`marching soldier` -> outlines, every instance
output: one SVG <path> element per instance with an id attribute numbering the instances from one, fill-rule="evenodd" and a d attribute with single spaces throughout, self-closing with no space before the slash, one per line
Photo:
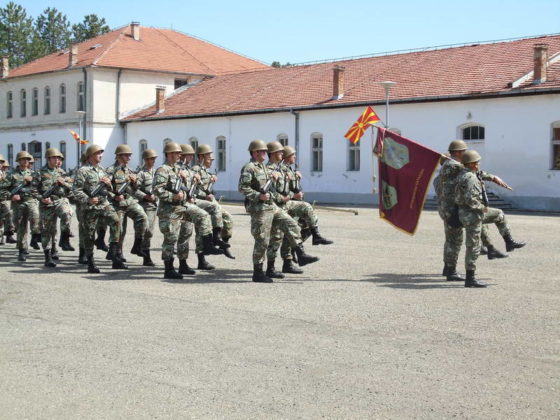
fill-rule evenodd
<path id="1" fill-rule="evenodd" d="M 466 274 L 465 287 L 486 287 L 487 283 L 475 279 L 476 263 L 480 250 L 480 236 L 483 224 L 495 223 L 506 244 L 506 250 L 509 252 L 525 246 L 525 242 L 517 242 L 513 240 L 509 226 L 502 210 L 488 207 L 486 192 L 481 175 L 479 174 L 481 157 L 475 150 L 467 150 L 462 157 L 462 162 L 465 167 L 457 182 L 455 193 L 455 201 L 459 208 L 459 218 L 466 231 L 466 251 L 465 260 Z"/>
<path id="2" fill-rule="evenodd" d="M 80 222 L 80 221 L 84 220 L 84 212 L 85 206 L 77 198 L 74 192 L 74 189 L 72 189 L 72 194 L 75 205 L 77 218 L 79 222 L 78 225 L 79 247 L 79 253 L 78 264 L 88 264 L 85 247 L 85 237 L 87 236 L 87 232 L 84 228 L 85 224 Z M 80 162 L 80 166 L 86 165 L 87 161 L 87 156 L 85 152 L 81 154 Z M 74 181 L 77 174 L 76 172 L 74 175 Z M 99 224 L 101 219 L 98 219 Z"/>
<path id="3" fill-rule="evenodd" d="M 124 261 L 122 250 L 123 243 L 126 232 L 126 217 L 131 218 L 134 222 L 135 238 L 131 253 L 139 256 L 144 257 L 142 250 L 142 241 L 148 225 L 146 214 L 133 195 L 137 189 L 137 177 L 128 165 L 132 155 L 132 149 L 127 144 L 121 144 L 115 149 L 116 160 L 114 164 L 105 171 L 110 178 L 112 185 L 112 191 L 109 192 L 113 206 L 117 212 L 119 218 L 120 230 L 120 235 L 118 243 L 119 258 Z M 112 259 L 110 249 L 106 259 Z"/>
<path id="4" fill-rule="evenodd" d="M 59 164 L 64 157 L 58 149 L 54 148 L 48 148 L 46 154 L 47 164 L 35 174 L 34 186 L 40 198 L 39 210 L 43 224 L 42 239 L 42 245 L 45 257 L 45 267 L 56 267 L 56 263 L 53 259 L 53 250 L 50 245 L 52 243 L 54 248 L 57 224 L 57 218 L 61 220 L 61 224 L 65 230 L 61 231 L 61 242 L 63 250 L 69 250 L 69 233 L 70 221 L 73 213 L 69 203 L 65 196 L 70 187 L 65 178 L 65 171 L 61 168 Z"/>
<path id="5" fill-rule="evenodd" d="M 155 150 L 148 149 L 143 152 L 143 157 L 144 164 L 137 174 L 137 188 L 135 195 L 143 209 L 147 217 L 147 228 L 142 243 L 141 247 L 144 260 L 143 261 L 143 266 L 153 266 L 155 265 L 150 256 L 151 240 L 153 236 L 153 231 L 156 218 L 158 205 L 157 198 L 154 192 L 153 185 L 155 173 L 155 162 L 158 156 Z"/>
<path id="6" fill-rule="evenodd" d="M 196 189 L 196 204 L 201 208 L 209 213 L 212 221 L 214 245 L 219 246 L 227 257 L 232 259 L 236 258 L 229 252 L 229 241 L 232 235 L 233 225 L 233 221 L 230 214 L 224 210 L 215 198 L 213 188 L 214 185 L 217 181 L 217 176 L 210 173 L 209 169 L 214 161 L 212 148 L 206 144 L 202 144 L 197 147 L 197 157 L 198 165 L 193 166 L 193 170 L 199 175 L 199 183 Z"/>
<path id="7" fill-rule="evenodd" d="M 253 252 L 253 282 L 271 283 L 273 279 L 265 275 L 263 268 L 263 264 L 269 243 L 272 229 L 278 228 L 283 231 L 297 255 L 299 265 L 303 266 L 318 261 L 318 258 L 306 254 L 303 248 L 298 224 L 283 210 L 274 203 L 270 188 L 273 181 L 278 179 L 279 175 L 278 171 L 271 171 L 263 164 L 268 150 L 266 143 L 261 140 L 253 140 L 250 144 L 248 149 L 251 157 L 250 161 L 242 167 L 239 182 L 239 190 L 245 197 L 246 208 L 251 217 L 251 232 L 255 240 Z"/>
<path id="8" fill-rule="evenodd" d="M 13 216 L 10 201 L 5 199 L 0 201 L 0 244 L 9 243 L 7 244 L 16 243 L 16 240 L 12 237 L 15 230 L 15 227 L 13 223 Z M 0 153 L 0 186 L 5 178 L 9 167 L 9 164 Z M 4 235 L 6 239 L 4 243 Z"/>
<path id="9" fill-rule="evenodd" d="M 120 257 L 118 250 L 118 242 L 121 235 L 118 214 L 108 200 L 111 195 L 112 182 L 100 165 L 104 149 L 98 145 L 90 145 L 86 151 L 87 163 L 78 170 L 73 188 L 76 199 L 82 206 L 84 230 L 84 246 L 87 259 L 89 273 L 100 273 L 99 268 L 95 265 L 93 248 L 96 228 L 98 220 L 103 220 L 110 230 L 110 251 L 112 251 L 112 269 L 123 269 L 127 268 Z"/>
<path id="10" fill-rule="evenodd" d="M 182 274 L 178 273 L 173 266 L 175 244 L 179 239 L 182 221 L 188 221 L 194 223 L 196 234 L 196 248 L 198 254 L 217 254 L 222 253 L 213 246 L 212 231 L 210 217 L 207 213 L 192 203 L 187 196 L 188 186 L 184 186 L 180 168 L 177 164 L 182 152 L 181 147 L 176 143 L 169 142 L 164 149 L 166 159 L 165 163 L 156 170 L 154 182 L 154 193 L 159 199 L 158 215 L 159 219 L 159 226 L 164 238 L 162 249 L 162 259 L 165 265 L 164 278 L 174 280 L 183 278 Z M 177 249 L 178 259 L 186 262 L 186 248 L 179 245 Z"/>
<path id="11" fill-rule="evenodd" d="M 26 256 L 28 252 L 27 236 L 28 228 L 28 222 L 31 228 L 32 238 L 31 245 L 36 249 L 40 248 L 38 244 L 41 240 L 40 229 L 40 224 L 37 195 L 32 186 L 33 176 L 33 172 L 30 168 L 33 158 L 27 151 L 21 151 L 16 156 L 16 161 L 19 163 L 17 168 L 8 173 L 0 186 L 0 200 L 11 200 L 14 217 L 14 221 L 17 227 L 17 247 L 19 251 L 18 261 L 26 261 Z"/>
<path id="12" fill-rule="evenodd" d="M 197 272 L 189 266 L 187 261 L 189 254 L 190 247 L 189 243 L 193 233 L 193 223 L 184 219 L 181 223 L 177 244 L 177 254 L 181 256 L 179 259 L 179 274 L 193 275 Z M 195 151 L 190 144 L 180 144 L 181 152 L 177 165 L 181 171 L 180 173 L 187 184 L 191 186 L 193 182 L 198 182 L 199 178 L 191 169 L 191 165 L 194 158 Z M 216 268 L 213 265 L 207 262 L 203 252 L 198 256 L 198 269 L 207 270 L 212 270 Z"/>

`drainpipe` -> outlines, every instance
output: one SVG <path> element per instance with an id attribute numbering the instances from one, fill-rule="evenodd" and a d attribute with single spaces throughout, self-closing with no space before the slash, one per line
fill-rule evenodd
<path id="1" fill-rule="evenodd" d="M 88 102 L 88 98 L 87 94 L 88 90 L 88 80 L 86 68 L 85 67 L 82 69 L 84 78 L 83 80 L 84 90 L 84 113 L 82 117 L 83 119 L 83 135 L 83 139 L 88 139 L 87 132 L 87 122 Z M 80 151 L 82 154 L 85 150 L 85 145 L 80 145 Z M 78 159 L 78 163 L 79 165 L 79 161 Z M 82 133 L 79 134 L 82 135 Z"/>
<path id="2" fill-rule="evenodd" d="M 294 109 L 290 109 L 291 115 L 292 113 L 295 117 L 295 142 L 296 162 L 296 167 L 298 167 L 299 155 L 299 145 L 300 141 L 299 136 L 300 116 L 300 113 L 297 111 L 292 110 Z"/>
<path id="3" fill-rule="evenodd" d="M 115 125 L 119 122 L 120 112 L 120 97 L 121 79 L 122 69 L 119 69 L 117 75 L 116 92 L 115 111 Z M 126 136 L 125 135 L 122 143 L 127 144 L 126 140 Z"/>

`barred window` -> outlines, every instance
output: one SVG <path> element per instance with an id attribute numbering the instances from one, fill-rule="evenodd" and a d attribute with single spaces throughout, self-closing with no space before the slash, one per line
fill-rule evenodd
<path id="1" fill-rule="evenodd" d="M 6 99 L 7 103 L 7 110 L 6 117 L 8 118 L 12 118 L 13 116 L 13 95 L 11 91 L 9 91 L 8 90 Z"/>
<path id="2" fill-rule="evenodd" d="M 323 168 L 323 137 L 321 133 L 313 133 L 311 137 L 312 151 L 312 172 L 322 172 Z"/>
<path id="3" fill-rule="evenodd" d="M 139 165 L 140 167 L 143 166 L 143 155 L 144 151 L 148 149 L 148 145 L 147 140 L 143 139 L 139 141 Z"/>
<path id="4" fill-rule="evenodd" d="M 225 172 L 226 170 L 226 138 L 223 136 L 218 136 L 216 139 L 216 146 L 217 154 L 216 152 L 217 161 L 217 165 L 216 167 L 219 172 Z"/>
<path id="5" fill-rule="evenodd" d="M 478 125 L 470 125 L 463 128 L 462 133 L 463 140 L 468 141 L 485 141 L 485 127 Z"/>
<path id="6" fill-rule="evenodd" d="M 8 162 L 13 169 L 14 166 L 14 151 L 13 146 L 12 144 L 8 144 L 7 147 L 7 156 Z"/>
<path id="7" fill-rule="evenodd" d="M 553 123 L 552 128 L 552 169 L 556 170 L 560 170 L 560 121 Z"/>
<path id="8" fill-rule="evenodd" d="M 26 110 L 27 102 L 26 93 L 25 89 L 21 89 L 20 94 L 20 99 L 21 101 L 20 106 L 21 104 L 20 115 L 21 117 L 25 117 L 26 115 Z"/>
<path id="9" fill-rule="evenodd" d="M 59 88 L 59 113 L 65 113 L 66 111 L 66 89 L 65 84 L 61 84 Z"/>
<path id="10" fill-rule="evenodd" d="M 279 141 L 284 147 L 288 145 L 288 136 L 285 134 L 279 134 L 277 137 L 277 141 Z"/>
<path id="11" fill-rule="evenodd" d="M 60 141 L 59 145 L 59 149 L 64 158 L 62 162 L 62 167 L 65 171 L 66 169 L 66 142 L 64 141 Z"/>
<path id="12" fill-rule="evenodd" d="M 50 91 L 50 87 L 46 86 L 44 90 L 44 115 L 49 115 L 50 113 L 51 98 Z"/>
<path id="13" fill-rule="evenodd" d="M 355 143 L 348 142 L 348 160 L 347 171 L 360 171 L 360 142 Z"/>
<path id="14" fill-rule="evenodd" d="M 37 88 L 33 88 L 32 93 L 32 116 L 37 116 L 38 114 L 38 101 L 39 103 L 38 96 L 38 90 Z"/>
<path id="15" fill-rule="evenodd" d="M 77 87 L 77 95 L 78 93 L 77 102 L 77 110 L 80 111 L 84 111 L 84 85 L 82 81 L 79 81 Z"/>

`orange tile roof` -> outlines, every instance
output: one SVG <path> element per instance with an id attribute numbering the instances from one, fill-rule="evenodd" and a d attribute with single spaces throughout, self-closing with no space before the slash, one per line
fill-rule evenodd
<path id="1" fill-rule="evenodd" d="M 553 64 L 548 70 L 548 81 L 536 86 L 526 83 L 515 89 L 507 86 L 533 70 L 533 45 L 539 43 L 549 44 L 549 58 L 560 52 L 560 36 L 545 36 L 520 40 L 372 57 L 317 64 L 222 75 L 208 80 L 166 99 L 164 112 L 156 114 L 154 106 L 141 110 L 123 120 L 173 118 L 253 112 L 261 112 L 294 108 L 349 105 L 370 102 L 383 102 L 384 90 L 377 82 L 387 80 L 398 82 L 391 90 L 391 100 L 416 100 L 427 98 L 433 100 L 439 97 L 466 96 L 520 92 L 560 87 L 560 64 Z M 333 69 L 334 64 L 345 67 L 344 96 L 337 100 L 332 99 Z"/>
<path id="2" fill-rule="evenodd" d="M 78 44 L 78 61 L 74 68 L 90 66 L 123 68 L 140 70 L 215 75 L 248 70 L 269 68 L 264 64 L 209 43 L 173 30 L 147 27 L 140 27 L 140 40 L 136 41 L 132 38 L 130 25 L 128 25 Z M 67 50 L 57 52 L 43 57 L 10 70 L 9 78 L 68 69 L 69 56 Z"/>

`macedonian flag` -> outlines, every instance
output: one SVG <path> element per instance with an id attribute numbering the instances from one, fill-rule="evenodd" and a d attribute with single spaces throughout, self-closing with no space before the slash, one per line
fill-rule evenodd
<path id="1" fill-rule="evenodd" d="M 380 119 L 370 105 L 363 112 L 356 122 L 352 125 L 348 131 L 344 136 L 351 142 L 355 144 L 358 142 L 365 132 L 369 125 L 373 125 L 377 123 Z"/>
<path id="2" fill-rule="evenodd" d="M 70 130 L 69 131 L 75 140 L 81 144 L 85 144 L 89 143 L 89 141 L 84 139 L 83 141 L 80 136 L 76 131 Z"/>

